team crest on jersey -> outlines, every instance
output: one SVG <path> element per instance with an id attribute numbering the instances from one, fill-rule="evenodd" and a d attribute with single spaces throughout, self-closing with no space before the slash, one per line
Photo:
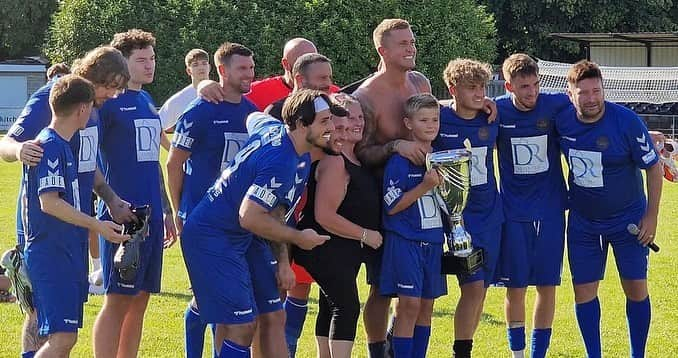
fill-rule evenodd
<path id="1" fill-rule="evenodd" d="M 537 120 L 536 125 L 537 129 L 542 130 L 547 130 L 549 126 L 549 122 L 548 119 L 543 118 Z"/>
<path id="2" fill-rule="evenodd" d="M 604 136 L 601 136 L 596 139 L 596 145 L 598 149 L 602 151 L 606 150 L 609 146 L 609 141 L 608 137 Z"/>
<path id="3" fill-rule="evenodd" d="M 478 132 L 478 136 L 480 140 L 485 141 L 489 139 L 489 131 L 488 127 L 484 126 L 484 127 L 479 128 Z"/>

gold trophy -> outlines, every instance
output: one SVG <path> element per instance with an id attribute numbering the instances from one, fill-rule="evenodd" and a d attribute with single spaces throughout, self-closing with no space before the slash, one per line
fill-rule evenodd
<path id="1" fill-rule="evenodd" d="M 471 235 L 463 228 L 462 212 L 466 205 L 471 185 L 470 176 L 470 164 L 471 152 L 467 149 L 457 149 L 428 153 L 426 159 L 426 166 L 428 170 L 435 169 L 442 178 L 441 184 L 434 189 L 435 196 L 442 211 L 447 215 L 450 232 L 445 234 L 448 251 L 444 252 L 442 259 L 441 274 L 471 274 L 480 269 L 483 263 L 483 250 L 479 248 L 474 249 L 471 240 Z"/>

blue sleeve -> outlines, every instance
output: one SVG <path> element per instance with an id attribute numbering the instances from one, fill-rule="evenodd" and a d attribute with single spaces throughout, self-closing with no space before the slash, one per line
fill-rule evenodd
<path id="1" fill-rule="evenodd" d="M 570 98 L 567 94 L 563 93 L 550 93 L 546 94 L 541 94 L 539 95 L 545 95 L 549 96 L 549 104 L 551 108 L 553 114 L 557 114 L 568 108 L 571 104 Z"/>
<path id="2" fill-rule="evenodd" d="M 38 135 L 41 130 L 48 126 L 51 120 L 51 111 L 49 104 L 48 95 L 42 94 L 37 95 L 33 95 L 26 104 L 19 117 L 11 127 L 8 132 L 8 136 L 9 136 L 18 142 L 22 142 L 33 139 Z"/>
<path id="3" fill-rule="evenodd" d="M 196 142 L 199 143 L 203 140 L 206 133 L 205 124 L 209 122 L 205 117 L 209 117 L 209 114 L 199 106 L 192 106 L 179 117 L 176 126 L 176 130 L 172 142 L 172 146 L 189 152 L 192 152 Z"/>
<path id="4" fill-rule="evenodd" d="M 401 199 L 406 190 L 405 184 L 406 184 L 408 168 L 407 166 L 408 162 L 396 154 L 389 159 L 384 171 L 383 189 L 384 195 L 384 207 L 386 212 L 390 212 L 397 204 Z"/>
<path id="5" fill-rule="evenodd" d="M 643 121 L 634 113 L 630 111 L 624 111 L 619 114 L 623 117 L 619 119 L 625 124 L 624 133 L 630 148 L 632 159 L 640 169 L 646 169 L 654 165 L 659 159 L 652 143 L 651 138 Z"/>
<path id="6" fill-rule="evenodd" d="M 61 153 L 60 148 L 51 142 L 43 143 L 43 157 L 36 167 L 36 171 L 38 178 L 38 195 L 48 192 L 65 192 L 65 181 L 64 176 L 66 172 L 66 164 L 61 157 Z"/>
<path id="7" fill-rule="evenodd" d="M 281 155 L 276 155 L 264 159 L 257 166 L 257 171 L 255 179 L 247 191 L 245 198 L 253 201 L 270 211 L 279 205 L 284 205 L 290 208 L 293 200 L 289 194 L 293 193 L 294 183 L 294 178 L 296 170 L 296 166 L 289 165 L 289 161 Z"/>

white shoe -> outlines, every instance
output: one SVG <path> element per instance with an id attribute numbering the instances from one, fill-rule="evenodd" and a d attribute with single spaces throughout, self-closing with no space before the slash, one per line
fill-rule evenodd
<path id="1" fill-rule="evenodd" d="M 103 283 L 103 277 L 102 270 L 100 269 L 90 273 L 88 277 L 88 280 L 91 285 L 97 286 L 101 286 Z"/>
<path id="2" fill-rule="evenodd" d="M 93 295 L 103 295 L 105 292 L 103 285 L 96 285 L 90 284 L 89 287 L 89 293 Z"/>

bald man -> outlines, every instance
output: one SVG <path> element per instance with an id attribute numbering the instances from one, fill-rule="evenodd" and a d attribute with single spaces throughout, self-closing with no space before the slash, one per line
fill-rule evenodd
<path id="1" fill-rule="evenodd" d="M 299 57 L 305 54 L 314 53 L 318 53 L 317 49 L 314 43 L 307 39 L 299 37 L 289 40 L 284 44 L 281 65 L 284 71 L 283 75 L 278 75 L 252 82 L 250 92 L 244 96 L 253 103 L 262 112 L 271 104 L 290 95 L 294 87 L 294 78 L 292 71 L 294 64 Z M 198 92 L 199 96 L 210 102 L 215 102 L 223 101 L 223 95 L 220 91 L 220 87 L 217 82 L 210 80 L 203 80 L 198 87 Z M 332 84 L 328 93 L 334 93 L 339 91 L 339 87 Z"/>
<path id="2" fill-rule="evenodd" d="M 294 86 L 294 78 L 292 74 L 292 69 L 297 58 L 305 54 L 314 53 L 318 52 L 316 46 L 310 41 L 304 38 L 293 38 L 284 45 L 281 65 L 284 71 L 284 74 L 266 78 L 252 83 L 251 91 L 245 96 L 262 111 L 269 105 L 281 99 L 286 97 L 291 93 Z"/>

